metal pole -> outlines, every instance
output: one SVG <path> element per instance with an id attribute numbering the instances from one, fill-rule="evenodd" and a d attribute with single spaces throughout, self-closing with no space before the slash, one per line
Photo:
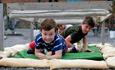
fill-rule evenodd
<path id="1" fill-rule="evenodd" d="M 105 39 L 104 41 L 105 35 L 105 21 L 102 22 L 101 33 L 101 40 L 103 46 L 105 43 Z"/>
<path id="2" fill-rule="evenodd" d="M 4 50 L 4 46 L 3 48 L 4 45 L 3 46 L 4 43 L 4 29 L 3 16 L 3 4 L 0 4 L 0 51 L 3 51 Z"/>

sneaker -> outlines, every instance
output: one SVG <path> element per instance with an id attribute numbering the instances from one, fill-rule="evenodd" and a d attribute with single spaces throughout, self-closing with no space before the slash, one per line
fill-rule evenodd
<path id="1" fill-rule="evenodd" d="M 29 54 L 34 54 L 34 50 L 29 49 L 27 52 Z"/>

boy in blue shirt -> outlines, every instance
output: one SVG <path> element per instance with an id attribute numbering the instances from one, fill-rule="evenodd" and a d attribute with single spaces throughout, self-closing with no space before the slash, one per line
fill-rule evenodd
<path id="1" fill-rule="evenodd" d="M 36 52 L 34 52 L 36 56 L 40 59 L 57 59 L 62 57 L 62 55 L 64 55 L 67 49 L 64 38 L 60 35 L 57 33 L 57 30 L 55 21 L 53 19 L 47 18 L 49 19 L 46 19 L 41 23 L 40 32 L 36 37 L 35 42 L 35 50 L 34 51 Z"/>

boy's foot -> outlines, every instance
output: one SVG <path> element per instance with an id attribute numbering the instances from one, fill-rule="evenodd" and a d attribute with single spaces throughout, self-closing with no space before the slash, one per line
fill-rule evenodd
<path id="1" fill-rule="evenodd" d="M 75 53 L 79 51 L 79 49 L 76 45 L 72 45 L 72 47 L 70 48 L 68 48 L 68 52 L 73 53 Z"/>
<path id="2" fill-rule="evenodd" d="M 72 47 L 71 51 L 74 53 L 78 52 L 79 51 L 76 47 Z"/>
<path id="3" fill-rule="evenodd" d="M 27 49 L 27 53 L 30 54 L 34 54 L 34 50 L 29 49 L 28 51 Z"/>

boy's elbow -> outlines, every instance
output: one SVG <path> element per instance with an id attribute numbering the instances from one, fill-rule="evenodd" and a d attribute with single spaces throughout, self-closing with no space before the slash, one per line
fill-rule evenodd
<path id="1" fill-rule="evenodd" d="M 38 51 L 35 51 L 35 56 L 39 59 L 43 59 L 41 55 L 40 55 Z"/>
<path id="2" fill-rule="evenodd" d="M 62 58 L 61 54 L 60 57 L 59 55 L 57 59 L 61 59 Z"/>
<path id="3" fill-rule="evenodd" d="M 57 59 L 61 59 L 62 58 L 62 54 L 61 54 L 57 56 Z"/>
<path id="4" fill-rule="evenodd" d="M 35 56 L 40 59 L 40 56 L 39 58 L 38 53 L 35 52 Z"/>

